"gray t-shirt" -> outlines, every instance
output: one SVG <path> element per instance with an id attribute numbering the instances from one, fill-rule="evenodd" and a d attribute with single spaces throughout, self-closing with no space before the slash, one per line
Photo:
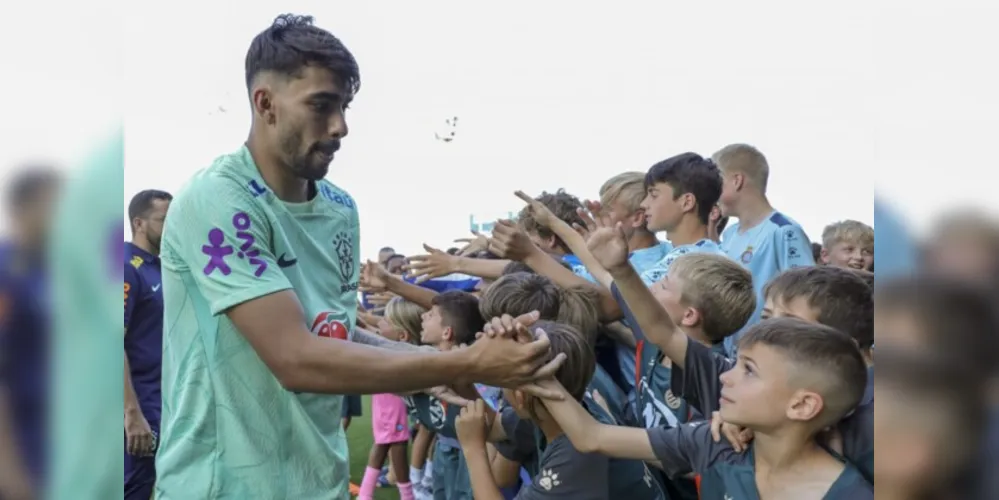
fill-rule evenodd
<path id="1" fill-rule="evenodd" d="M 688 341 L 688 347 L 682 370 L 675 364 L 672 369 L 671 392 L 684 400 L 706 418 L 710 418 L 712 412 L 718 411 L 721 388 L 720 375 L 734 366 L 735 362 L 699 343 L 692 341 Z"/>
<path id="2" fill-rule="evenodd" d="M 718 443 L 714 442 L 710 432 L 710 425 L 703 421 L 679 425 L 673 428 L 654 428 L 647 431 L 652 449 L 666 472 L 673 477 L 693 472 L 701 476 L 701 500 L 759 499 L 755 479 L 753 448 L 744 453 L 736 453 L 729 443 L 724 440 Z M 845 469 L 823 497 L 827 500 L 862 500 L 873 499 L 873 488 L 851 464 L 847 463 Z"/>
<path id="3" fill-rule="evenodd" d="M 521 500 L 563 498 L 577 500 L 609 500 L 609 459 L 605 456 L 594 453 L 585 454 L 578 451 L 571 444 L 567 436 L 562 435 L 552 441 L 545 449 L 540 460 L 540 472 L 535 476 L 531 485 L 522 489 L 515 498 Z"/>

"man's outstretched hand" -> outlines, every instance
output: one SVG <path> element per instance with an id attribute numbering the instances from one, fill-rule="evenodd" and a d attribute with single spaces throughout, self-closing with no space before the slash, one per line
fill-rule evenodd
<path id="1" fill-rule="evenodd" d="M 531 343 L 541 336 L 548 336 L 542 329 L 534 329 L 534 334 L 529 327 L 538 321 L 540 315 L 536 310 L 526 314 L 515 318 L 509 315 L 505 315 L 493 318 L 484 325 L 483 332 L 478 334 L 477 338 L 499 338 L 511 339 L 522 344 Z M 524 384 L 515 388 L 531 395 L 544 399 L 562 400 L 565 392 L 544 383 L 553 378 L 557 368 L 547 377 L 539 377 L 530 383 Z M 564 355 L 560 354 L 552 361 L 564 360 Z M 559 361 L 559 366 L 564 361 Z"/>
<path id="2" fill-rule="evenodd" d="M 523 324 L 517 323 L 519 329 L 514 333 L 498 332 L 492 335 L 483 333 L 473 345 L 465 350 L 468 355 L 474 357 L 475 372 L 471 374 L 472 380 L 496 387 L 501 387 L 522 390 L 538 397 L 560 398 L 560 394 L 554 394 L 537 386 L 536 382 L 553 377 L 565 360 L 565 355 L 561 353 L 553 357 L 550 353 L 550 343 L 546 333 L 539 329 L 532 335 Z M 522 342 L 510 337 L 518 335 Z"/>

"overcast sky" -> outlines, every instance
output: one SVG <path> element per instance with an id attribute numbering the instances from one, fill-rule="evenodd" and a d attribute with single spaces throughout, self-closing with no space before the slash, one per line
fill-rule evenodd
<path id="1" fill-rule="evenodd" d="M 655 162 L 687 150 L 707 155 L 733 141 L 759 146 L 771 163 L 770 197 L 776 207 L 801 222 L 813 240 L 827 223 L 850 217 L 870 223 L 874 184 L 919 226 L 956 200 L 998 206 L 984 162 L 994 163 L 991 145 L 997 130 L 999 78 L 991 61 L 999 41 L 993 32 L 995 2 L 948 2 L 948 11 L 919 6 L 919 2 L 840 2 L 820 7 L 811 2 L 577 2 L 561 1 L 508 1 L 489 9 L 457 2 L 283 1 L 279 12 L 272 2 L 172 2 L 164 5 L 132 4 L 125 10 L 124 38 L 85 27 L 101 11 L 60 12 L 59 20 L 9 23 L 0 39 L 18 77 L 4 79 L 8 110 L 0 156 L 0 169 L 39 155 L 66 164 L 91 142 L 96 114 L 116 108 L 107 101 L 118 96 L 126 121 L 126 173 L 123 209 L 134 192 L 148 187 L 177 191 L 192 173 L 242 144 L 250 124 L 242 64 L 249 41 L 280 12 L 307 13 L 343 40 L 359 61 L 363 86 L 348 115 L 351 132 L 331 168 L 329 179 L 354 194 L 360 209 L 363 251 L 370 257 L 383 244 L 411 254 L 424 241 L 444 247 L 467 232 L 469 213 L 485 219 L 521 208 L 513 189 L 536 193 L 563 187 L 582 198 L 595 198 L 602 181 L 623 170 L 645 170 Z M 97 42 L 124 50 L 125 90 L 93 81 L 67 85 L 63 75 L 94 70 L 94 65 L 63 54 L 85 53 L 84 45 Z M 449 116 L 459 116 L 455 140 L 446 144 L 433 138 Z M 52 11 L 54 6 L 43 3 L 13 7 L 21 17 Z M 53 22 L 75 38 L 39 36 Z M 41 55 L 15 50 L 26 45 L 40 46 Z"/>

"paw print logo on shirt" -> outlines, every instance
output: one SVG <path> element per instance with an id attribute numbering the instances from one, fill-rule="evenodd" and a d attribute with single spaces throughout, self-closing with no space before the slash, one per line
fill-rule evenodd
<path id="1" fill-rule="evenodd" d="M 550 469 L 546 469 L 542 471 L 541 477 L 538 481 L 538 485 L 542 487 L 545 491 L 551 491 L 555 487 L 559 486 L 561 483 L 558 477 L 558 473 L 552 472 L 554 471 Z"/>

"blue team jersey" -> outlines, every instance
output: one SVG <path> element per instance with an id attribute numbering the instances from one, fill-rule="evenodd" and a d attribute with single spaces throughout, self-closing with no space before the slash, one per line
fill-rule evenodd
<path id="1" fill-rule="evenodd" d="M 721 247 L 725 254 L 739 262 L 751 272 L 757 297 L 757 306 L 746 326 L 750 326 L 758 322 L 764 305 L 762 291 L 767 282 L 780 273 L 791 268 L 815 265 L 810 241 L 798 223 L 779 212 L 775 211 L 766 219 L 755 227 L 743 229 L 738 222 L 728 227 L 723 233 Z M 731 353 L 735 344 L 745 329 L 725 339 L 726 347 Z"/>
<path id="2" fill-rule="evenodd" d="M 670 265 L 680 256 L 690 253 L 712 253 L 722 255 L 724 253 L 714 241 L 707 239 L 703 239 L 694 243 L 672 248 L 666 255 L 653 265 L 647 268 L 644 272 L 639 272 L 644 283 L 649 286 L 657 282 L 667 275 Z"/>
<path id="3" fill-rule="evenodd" d="M 130 243 L 126 243 L 124 258 L 124 326 L 125 330 L 124 347 L 129 364 L 132 383 L 143 414 L 154 430 L 158 430 L 161 407 L 161 394 L 160 389 L 161 375 L 163 311 L 163 302 L 160 258 Z"/>
<path id="4" fill-rule="evenodd" d="M 660 241 L 657 245 L 632 251 L 629 255 L 629 262 L 636 271 L 640 274 L 653 267 L 665 258 L 666 256 L 673 248 L 672 243 Z M 573 268 L 574 273 L 586 279 L 591 282 L 596 283 L 596 279 L 590 274 L 575 255 L 568 255 L 563 260 L 570 264 Z M 577 262 L 579 268 L 577 271 L 577 264 L 573 264 Z"/>
<path id="5" fill-rule="evenodd" d="M 49 322 L 49 310 L 45 271 L 41 256 L 26 255 L 5 242 L 0 248 L 0 384 L 7 390 L 16 447 L 37 488 L 40 485 L 45 463 L 46 434 L 44 424 L 47 413 L 47 390 Z"/>
<path id="6" fill-rule="evenodd" d="M 916 246 L 905 223 L 881 200 L 875 197 L 873 213 L 875 233 L 878 243 L 874 251 L 874 265 L 879 277 L 883 278 L 892 275 L 903 274 L 914 270 L 916 262 Z"/>

